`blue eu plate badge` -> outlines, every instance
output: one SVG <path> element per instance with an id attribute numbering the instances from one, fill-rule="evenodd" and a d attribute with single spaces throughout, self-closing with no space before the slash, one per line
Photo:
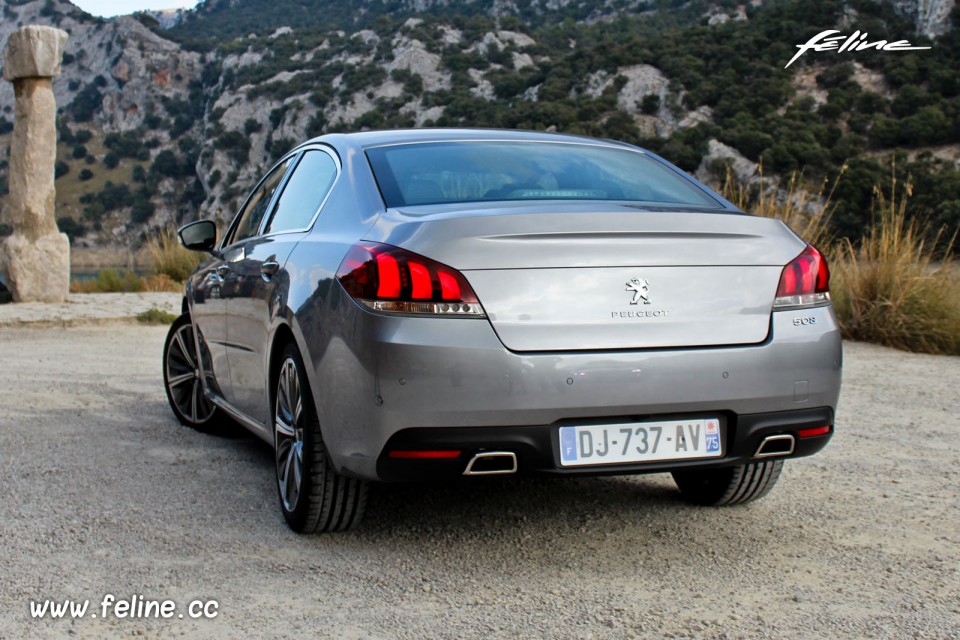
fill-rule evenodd
<path id="1" fill-rule="evenodd" d="M 561 454 L 563 462 L 573 462 L 577 460 L 577 449 L 576 438 L 574 429 L 560 429 L 560 440 Z"/>
<path id="2" fill-rule="evenodd" d="M 711 419 L 706 421 L 705 436 L 706 434 L 706 451 L 709 453 L 719 453 L 721 449 L 720 448 L 719 421 Z"/>

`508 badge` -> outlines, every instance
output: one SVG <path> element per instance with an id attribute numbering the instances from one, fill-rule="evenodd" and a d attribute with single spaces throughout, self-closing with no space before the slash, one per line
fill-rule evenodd
<path id="1" fill-rule="evenodd" d="M 817 321 L 816 317 L 811 316 L 809 317 L 799 317 L 793 319 L 793 326 L 801 326 L 814 325 Z"/>

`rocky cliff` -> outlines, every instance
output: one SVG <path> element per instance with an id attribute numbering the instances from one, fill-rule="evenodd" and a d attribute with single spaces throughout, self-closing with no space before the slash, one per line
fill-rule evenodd
<path id="1" fill-rule="evenodd" d="M 327 0 L 210 0 L 161 24 L 155 14 L 104 20 L 88 16 L 65 0 L 0 0 L 0 43 L 20 24 L 52 24 L 70 32 L 62 75 L 53 82 L 61 115 L 57 189 L 61 224 L 77 244 L 139 243 L 146 233 L 204 215 L 228 219 L 254 181 L 281 154 L 301 140 L 326 132 L 397 126 L 495 126 L 565 130 L 625 139 L 654 147 L 689 170 L 706 170 L 713 149 L 733 149 L 780 172 L 807 165 L 828 168 L 866 150 L 941 140 L 953 117 L 950 77 L 930 71 L 905 103 L 900 91 L 914 79 L 882 55 L 849 58 L 811 55 L 788 73 L 781 69 L 801 34 L 781 30 L 810 13 L 803 0 L 767 4 L 694 1 L 671 12 L 652 0 L 609 0 L 601 4 L 573 0 L 358 0 L 346 4 Z M 948 33 L 953 0 L 896 0 L 895 8 L 930 38 Z M 0 196 L 3 192 L 4 141 L 12 120 L 12 87 L 0 85 Z M 836 25 L 869 17 L 837 5 Z"/>
<path id="2" fill-rule="evenodd" d="M 915 23 L 917 32 L 932 38 L 942 35 L 951 28 L 951 15 L 956 5 L 956 0 L 894 0 L 894 5 L 898 11 L 911 18 Z"/>

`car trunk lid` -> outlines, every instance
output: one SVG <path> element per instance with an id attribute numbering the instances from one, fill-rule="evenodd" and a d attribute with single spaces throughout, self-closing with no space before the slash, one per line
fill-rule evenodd
<path id="1" fill-rule="evenodd" d="M 625 206 L 594 207 L 539 204 L 515 210 L 512 202 L 510 211 L 495 207 L 410 215 L 392 211 L 374 226 L 372 239 L 400 246 L 460 269 L 475 291 L 496 333 L 507 348 L 518 352 L 718 346 L 761 343 L 768 335 L 772 305 L 782 269 L 805 245 L 780 222 L 731 212 L 641 211 Z"/>

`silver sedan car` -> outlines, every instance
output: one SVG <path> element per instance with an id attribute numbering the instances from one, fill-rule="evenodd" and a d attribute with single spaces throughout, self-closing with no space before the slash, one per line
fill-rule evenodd
<path id="1" fill-rule="evenodd" d="M 565 135 L 492 130 L 408 130 L 328 135 L 305 142 L 282 158 L 256 185 L 219 242 L 213 221 L 196 221 L 179 230 L 184 246 L 211 254 L 186 283 L 182 315 L 171 329 L 163 356 L 166 392 L 178 420 L 197 429 L 242 425 L 274 447 L 279 503 L 287 523 L 298 532 L 343 530 L 356 524 L 364 513 L 368 483 L 536 473 L 569 476 L 671 472 L 683 498 L 702 505 L 738 505 L 764 496 L 777 481 L 784 460 L 817 453 L 831 437 L 841 381 L 841 341 L 830 299 L 825 258 L 779 221 L 748 215 L 666 161 L 630 144 Z"/>

